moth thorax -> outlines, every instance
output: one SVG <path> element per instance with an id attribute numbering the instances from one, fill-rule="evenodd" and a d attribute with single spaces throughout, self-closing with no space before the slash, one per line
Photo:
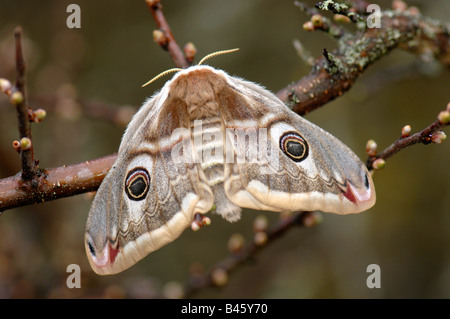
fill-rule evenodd
<path id="1" fill-rule="evenodd" d="M 213 117 L 217 115 L 219 111 L 218 110 L 219 105 L 216 101 L 212 100 L 207 101 L 203 100 L 204 101 L 198 101 L 202 103 L 203 104 L 192 104 L 188 105 L 188 111 L 191 120 L 198 119 Z"/>
<path id="2" fill-rule="evenodd" d="M 226 79 L 222 76 L 206 68 L 200 68 L 191 71 L 176 78 L 171 85 L 171 95 L 183 101 L 186 105 L 191 119 L 199 119 L 217 115 L 219 111 L 219 107 L 218 94 L 220 94 L 226 86 Z"/>

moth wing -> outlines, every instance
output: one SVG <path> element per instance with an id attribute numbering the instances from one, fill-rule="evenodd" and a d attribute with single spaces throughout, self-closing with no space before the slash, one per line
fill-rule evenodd
<path id="1" fill-rule="evenodd" d="M 224 186 L 227 195 L 231 201 L 240 206 L 254 209 L 276 211 L 318 210 L 340 214 L 356 213 L 369 209 L 375 202 L 375 191 L 372 179 L 364 164 L 360 160 L 350 149 L 335 137 L 293 112 L 273 94 L 256 84 L 231 77 L 227 80 L 232 91 L 225 94 L 236 94 L 236 98 L 240 100 L 238 106 L 224 103 L 223 108 L 224 120 L 227 127 L 244 127 L 244 138 L 237 137 L 236 131 L 228 132 L 232 150 L 235 155 L 234 162 L 226 165 Z M 291 135 L 294 149 L 305 151 L 302 158 L 296 158 L 283 151 L 283 144 Z M 245 142 L 238 145 L 239 140 Z M 256 133 L 256 139 L 251 135 Z"/>
<path id="2" fill-rule="evenodd" d="M 163 92 L 146 102 L 130 123 L 122 141 L 116 161 L 99 188 L 92 204 L 87 223 L 85 239 L 86 250 L 91 266 L 97 274 L 114 274 L 132 266 L 151 252 L 156 250 L 177 238 L 191 223 L 196 212 L 204 213 L 210 210 L 213 204 L 212 194 L 200 176 L 198 164 L 183 160 L 177 161 L 177 156 L 172 156 L 172 150 L 177 143 L 186 146 L 191 142 L 190 125 L 183 114 L 186 110 L 185 106 L 173 102 Z M 139 192 L 145 192 L 145 197 L 136 199 L 129 192 Z M 176 129 L 180 130 L 176 140 L 172 140 L 172 132 Z M 127 190 L 127 184 L 134 180 L 136 184 Z"/>

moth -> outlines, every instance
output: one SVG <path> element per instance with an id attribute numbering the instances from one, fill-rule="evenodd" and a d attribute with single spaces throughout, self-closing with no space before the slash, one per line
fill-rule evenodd
<path id="1" fill-rule="evenodd" d="M 293 112 L 273 94 L 258 84 L 230 75 L 221 70 L 200 64 L 177 72 L 160 91 L 146 101 L 130 122 L 122 138 L 117 159 L 97 191 L 88 216 L 85 238 L 87 256 L 94 271 L 99 274 L 115 274 L 130 267 L 150 253 L 175 240 L 196 218 L 212 211 L 231 222 L 239 220 L 242 208 L 280 212 L 317 210 L 339 214 L 359 213 L 373 206 L 376 198 L 373 181 L 365 166 L 353 152 L 337 138 Z"/>

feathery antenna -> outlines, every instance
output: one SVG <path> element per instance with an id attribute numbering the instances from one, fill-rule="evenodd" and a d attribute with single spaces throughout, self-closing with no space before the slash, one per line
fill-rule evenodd
<path id="1" fill-rule="evenodd" d="M 216 56 L 231 53 L 239 50 L 239 48 L 234 48 L 236 49 L 223 50 L 212 53 L 207 55 L 203 58 L 200 61 L 197 65 L 200 65 L 208 59 Z M 184 70 L 180 68 L 172 68 L 161 73 L 156 76 L 149 81 L 142 85 L 142 87 L 144 87 L 150 84 L 160 78 L 170 73 L 178 72 L 179 71 Z"/>
<path id="2" fill-rule="evenodd" d="M 177 72 L 183 70 L 180 68 L 174 68 L 164 71 L 153 78 L 149 81 L 142 85 L 142 87 L 144 87 L 150 84 L 160 78 L 170 73 L 172 73 Z"/>
<path id="3" fill-rule="evenodd" d="M 198 64 L 199 65 L 200 65 L 208 59 L 219 55 L 230 53 L 234 52 L 239 50 L 239 48 L 235 48 L 235 49 L 224 50 L 215 52 L 207 55 L 203 58 L 202 58 Z"/>

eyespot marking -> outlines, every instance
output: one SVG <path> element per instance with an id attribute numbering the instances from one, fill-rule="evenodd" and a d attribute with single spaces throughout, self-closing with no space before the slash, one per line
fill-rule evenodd
<path id="1" fill-rule="evenodd" d="M 307 158 L 309 150 L 308 144 L 304 138 L 299 134 L 295 132 L 287 132 L 281 136 L 280 141 L 280 147 L 283 152 L 292 160 L 296 162 L 300 162 Z"/>
<path id="2" fill-rule="evenodd" d="M 149 189 L 150 179 L 149 175 L 146 169 L 138 167 L 140 168 L 136 168 L 129 172 L 125 182 L 125 191 L 129 199 L 136 201 L 141 200 L 146 197 Z"/>

